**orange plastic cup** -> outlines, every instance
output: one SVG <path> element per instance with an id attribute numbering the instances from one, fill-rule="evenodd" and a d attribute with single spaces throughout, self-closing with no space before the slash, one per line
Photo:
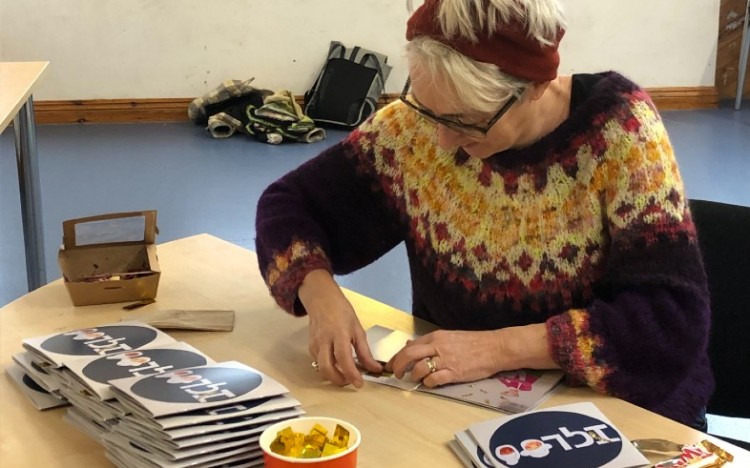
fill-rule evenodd
<path id="1" fill-rule="evenodd" d="M 349 423 L 335 418 L 310 416 L 306 416 L 278 422 L 264 430 L 260 437 L 259 444 L 263 451 L 265 468 L 355 468 L 357 464 L 357 454 L 361 439 L 360 433 L 356 427 Z M 337 424 L 349 431 L 349 441 L 347 450 L 334 455 L 312 459 L 304 459 L 288 457 L 274 453 L 270 450 L 270 445 L 275 439 L 279 431 L 289 426 L 294 432 L 309 433 L 316 423 L 328 429 L 329 434 L 333 434 Z"/>

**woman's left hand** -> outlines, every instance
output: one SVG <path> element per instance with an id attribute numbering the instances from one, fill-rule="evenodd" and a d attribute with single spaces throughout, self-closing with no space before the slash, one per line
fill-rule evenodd
<path id="1" fill-rule="evenodd" d="M 498 359 L 500 352 L 499 331 L 451 331 L 439 330 L 410 341 L 386 365 L 400 380 L 410 370 L 413 381 L 421 381 L 427 388 L 449 383 L 473 381 L 481 379 L 502 370 L 502 360 Z"/>
<path id="2" fill-rule="evenodd" d="M 451 383 L 476 381 L 504 370 L 520 369 L 525 367 L 541 369 L 559 368 L 549 354 L 545 327 L 544 323 L 489 331 L 455 331 L 439 330 L 410 341 L 386 364 L 386 370 L 392 371 L 397 378 L 402 379 L 407 372 L 411 372 L 412 380 L 422 382 L 425 386 L 430 387 Z"/>

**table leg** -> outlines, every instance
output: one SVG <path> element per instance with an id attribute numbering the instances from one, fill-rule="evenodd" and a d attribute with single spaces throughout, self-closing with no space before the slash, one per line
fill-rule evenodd
<path id="1" fill-rule="evenodd" d="M 27 101 L 21 108 L 14 119 L 14 125 L 20 197 L 25 249 L 28 287 L 29 291 L 35 290 L 46 283 L 42 213 L 34 117 L 33 100 L 30 96 Z"/>

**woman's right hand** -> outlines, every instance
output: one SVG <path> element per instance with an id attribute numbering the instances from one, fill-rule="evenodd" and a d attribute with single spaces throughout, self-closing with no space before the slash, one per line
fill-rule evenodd
<path id="1" fill-rule="evenodd" d="M 359 362 L 367 371 L 381 373 L 384 368 L 373 358 L 366 339 L 366 335 L 353 308 L 329 272 L 318 269 L 308 273 L 298 291 L 298 296 L 309 316 L 309 353 L 324 378 L 339 386 L 350 384 L 359 389 L 363 384 L 363 380 L 360 372 L 357 368 L 352 351 L 352 346 Z"/>

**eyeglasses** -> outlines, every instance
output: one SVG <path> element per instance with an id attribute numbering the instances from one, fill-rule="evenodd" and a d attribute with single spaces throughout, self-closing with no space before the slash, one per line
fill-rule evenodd
<path id="1" fill-rule="evenodd" d="M 494 124 L 507 112 L 518 99 L 518 96 L 514 94 L 484 126 L 474 124 L 470 124 L 441 117 L 429 110 L 423 107 L 409 92 L 411 82 L 409 77 L 406 82 L 405 86 L 400 96 L 401 101 L 416 112 L 421 116 L 430 122 L 444 126 L 456 132 L 472 137 L 480 138 L 485 137 Z"/>

